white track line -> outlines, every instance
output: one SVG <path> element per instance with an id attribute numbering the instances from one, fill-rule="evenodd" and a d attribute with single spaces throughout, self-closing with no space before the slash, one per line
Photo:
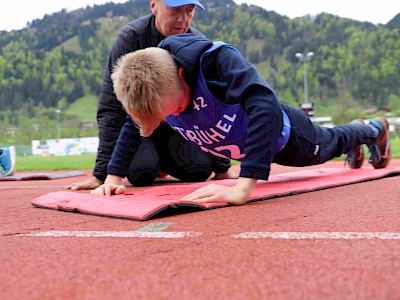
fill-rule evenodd
<path id="1" fill-rule="evenodd" d="M 47 188 L 60 188 L 65 189 L 65 186 L 46 186 L 42 185 L 44 186 L 14 186 L 0 187 L 0 191 L 2 189 L 30 189 Z"/>
<path id="2" fill-rule="evenodd" d="M 156 231 L 152 232 L 140 231 L 44 231 L 46 232 L 41 232 L 26 234 L 19 234 L 19 236 L 44 237 L 73 237 L 88 238 L 95 237 L 126 238 L 152 238 L 171 239 L 193 237 L 197 237 L 203 234 L 199 232 L 168 232 Z"/>
<path id="3" fill-rule="evenodd" d="M 392 232 L 243 232 L 245 233 L 236 234 L 231 236 L 235 238 L 250 239 L 275 239 L 294 240 L 317 239 L 371 239 L 394 240 L 400 240 L 400 233 Z"/>
<path id="4" fill-rule="evenodd" d="M 230 235 L 234 238 L 247 239 L 271 239 L 294 240 L 332 239 L 343 240 L 377 239 L 384 240 L 400 240 L 400 233 L 392 232 L 245 232 L 240 234 Z M 204 233 L 198 232 L 174 232 L 152 231 L 46 231 L 27 234 L 20 234 L 17 236 L 44 237 L 69 237 L 92 238 L 144 238 L 171 239 L 197 237 L 202 235 Z"/>

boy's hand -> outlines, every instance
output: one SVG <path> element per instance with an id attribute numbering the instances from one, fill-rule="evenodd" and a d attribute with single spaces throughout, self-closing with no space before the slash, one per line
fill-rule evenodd
<path id="1" fill-rule="evenodd" d="M 110 196 L 114 194 L 116 195 L 123 194 L 124 194 L 126 190 L 125 186 L 121 184 L 122 182 L 122 178 L 118 176 L 109 174 L 106 179 L 104 183 L 95 189 L 90 192 L 91 194 L 102 195 Z"/>
<path id="2" fill-rule="evenodd" d="M 250 197 L 256 183 L 258 179 L 240 177 L 237 184 L 231 187 L 214 184 L 210 184 L 206 186 L 202 187 L 180 199 L 183 200 L 189 200 L 200 203 L 217 202 L 226 202 L 235 205 L 240 205 L 245 204 Z"/>
<path id="3" fill-rule="evenodd" d="M 94 178 L 84 181 L 80 182 L 76 182 L 66 186 L 67 189 L 76 190 L 85 190 L 94 189 L 98 187 L 102 184 L 103 184 L 103 181 L 100 180 L 95 177 L 92 177 Z"/>
<path id="4" fill-rule="evenodd" d="M 101 195 L 109 196 L 114 195 L 124 194 L 126 190 L 126 188 L 124 185 L 111 183 L 104 183 L 104 184 L 91 191 L 90 194 Z"/>

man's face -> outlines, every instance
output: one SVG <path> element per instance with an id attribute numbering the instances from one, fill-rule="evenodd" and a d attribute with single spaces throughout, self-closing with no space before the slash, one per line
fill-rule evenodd
<path id="1" fill-rule="evenodd" d="M 150 0 L 150 8 L 156 17 L 155 21 L 158 31 L 165 36 L 169 36 L 177 34 L 182 34 L 187 32 L 189 28 L 193 18 L 195 11 L 195 5 L 187 5 L 176 7 L 170 7 L 165 4 L 162 0 Z"/>

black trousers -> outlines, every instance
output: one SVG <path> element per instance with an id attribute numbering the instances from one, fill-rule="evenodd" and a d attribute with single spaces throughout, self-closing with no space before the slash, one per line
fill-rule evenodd
<path id="1" fill-rule="evenodd" d="M 132 185 L 137 186 L 147 186 L 153 183 L 160 171 L 164 172 L 185 182 L 199 182 L 207 180 L 210 176 L 213 170 L 213 164 L 215 163 L 209 154 L 205 153 L 196 145 L 186 140 L 169 126 L 165 124 L 161 124 L 150 137 L 144 138 L 133 157 L 128 169 L 127 178 Z M 229 161 L 224 161 L 227 164 L 226 171 L 229 167 Z"/>
<path id="2" fill-rule="evenodd" d="M 330 128 L 319 126 L 311 122 L 304 112 L 300 109 L 298 109 L 282 104 L 282 108 L 288 115 L 291 125 L 291 131 L 289 140 L 286 146 L 274 158 L 273 162 L 283 165 L 290 166 L 304 166 L 320 164 L 347 153 L 353 148 L 361 144 L 373 144 L 376 140 L 376 134 L 370 126 L 366 126 L 355 124 L 349 124 Z"/>

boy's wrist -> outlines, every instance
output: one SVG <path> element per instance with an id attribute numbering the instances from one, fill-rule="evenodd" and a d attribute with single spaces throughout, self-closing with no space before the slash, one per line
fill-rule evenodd
<path id="1" fill-rule="evenodd" d="M 106 184 L 111 183 L 118 185 L 121 185 L 122 181 L 122 177 L 120 177 L 116 175 L 109 174 L 106 179 L 104 183 Z"/>
<path id="2" fill-rule="evenodd" d="M 239 177 L 238 181 L 236 185 L 236 186 L 240 192 L 244 194 L 248 197 L 250 197 L 252 193 L 257 182 L 257 179 L 255 178 Z"/>

